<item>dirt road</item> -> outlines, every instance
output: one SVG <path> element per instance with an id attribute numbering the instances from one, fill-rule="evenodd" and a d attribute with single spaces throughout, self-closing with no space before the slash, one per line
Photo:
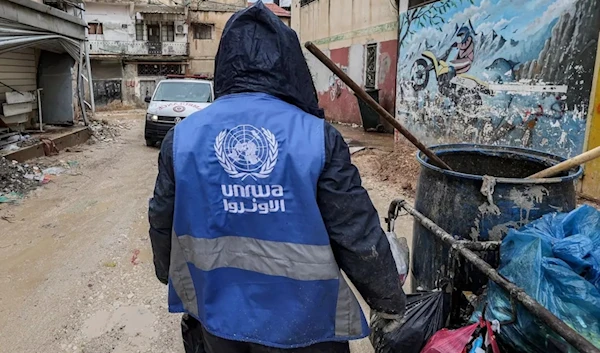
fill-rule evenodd
<path id="1" fill-rule="evenodd" d="M 166 313 L 166 288 L 155 279 L 148 236 L 147 204 L 152 191 L 156 173 L 157 150 L 144 146 L 142 114 L 129 112 L 109 116 L 113 120 L 120 120 L 126 127 L 116 141 L 83 146 L 76 152 L 61 153 L 57 159 L 78 162 L 77 166 L 36 191 L 18 205 L 0 205 L 0 344 L 0 353 L 53 352 L 117 353 L 148 352 L 157 353 L 184 352 L 180 340 L 178 316 Z M 393 193 L 385 184 L 366 174 L 365 182 L 382 218 Z M 353 353 L 365 353 L 372 351 L 367 341 L 353 342 Z M 404 220 L 398 231 L 410 237 L 410 222 Z M 371 156 L 358 157 L 359 165 L 369 165 Z"/>

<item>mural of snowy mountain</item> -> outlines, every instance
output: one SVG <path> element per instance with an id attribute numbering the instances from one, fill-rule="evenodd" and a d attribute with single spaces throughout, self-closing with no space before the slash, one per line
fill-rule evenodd
<path id="1" fill-rule="evenodd" d="M 600 0 L 532 0 L 525 2 L 510 0 L 444 0 L 409 11 L 400 16 L 397 117 L 429 143 L 470 142 L 524 146 L 544 150 L 569 157 L 582 151 L 585 132 L 585 122 L 592 82 L 600 19 Z"/>

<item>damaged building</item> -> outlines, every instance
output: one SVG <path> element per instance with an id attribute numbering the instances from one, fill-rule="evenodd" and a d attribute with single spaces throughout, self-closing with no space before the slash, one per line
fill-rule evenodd
<path id="1" fill-rule="evenodd" d="M 128 2 L 100 1 L 86 1 L 85 19 L 88 24 L 88 35 L 94 95 L 97 103 L 100 106 L 116 102 L 128 105 L 142 105 L 145 97 L 152 94 L 158 80 L 168 74 L 184 74 L 188 68 L 189 62 L 187 11 L 186 7 L 175 5 L 159 5 Z"/>
<path id="2" fill-rule="evenodd" d="M 89 25 L 88 34 L 94 93 L 96 102 L 98 106 L 121 104 L 128 106 L 144 106 L 144 98 L 152 95 L 157 83 L 168 75 L 179 74 L 194 75 L 211 78 L 214 70 L 214 60 L 225 24 L 234 13 L 252 5 L 244 0 L 197 1 L 185 4 L 171 1 L 157 3 L 105 0 L 85 1 L 85 19 Z M 268 7 L 289 26 L 291 16 L 290 12 L 271 2 Z"/>
<path id="3" fill-rule="evenodd" d="M 93 100 L 85 90 L 88 75 L 87 71 L 85 47 L 86 23 L 83 18 L 83 8 L 77 4 L 58 1 L 5 0 L 0 2 L 0 102 L 2 109 L 0 116 L 0 150 L 11 145 L 19 131 L 40 127 L 40 121 L 44 125 L 73 125 L 75 121 L 82 117 L 82 105 L 93 111 Z M 87 95 L 89 103 L 83 100 Z"/>

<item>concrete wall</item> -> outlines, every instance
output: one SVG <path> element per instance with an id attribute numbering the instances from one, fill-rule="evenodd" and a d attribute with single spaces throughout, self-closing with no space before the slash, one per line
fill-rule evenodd
<path id="1" fill-rule="evenodd" d="M 380 101 L 387 110 L 393 113 L 395 104 L 397 40 L 398 11 L 390 0 L 357 0 L 350 2 L 342 0 L 317 0 L 305 6 L 300 6 L 300 0 L 293 0 L 291 11 L 292 15 L 291 26 L 297 32 L 301 42 L 312 41 L 322 50 L 356 82 L 363 87 L 365 79 L 366 45 L 377 43 L 376 87 L 380 90 Z M 339 79 L 309 53 L 305 53 L 319 97 L 319 102 L 329 120 L 348 123 L 362 124 L 357 98 Z"/>
<path id="2" fill-rule="evenodd" d="M 467 142 L 528 147 L 543 150 L 567 157 L 580 153 L 583 149 L 600 25 L 600 2 L 596 0 L 544 0 L 523 4 L 508 0 L 442 0 L 435 3 L 400 14 L 399 49 L 397 76 L 397 118 L 410 130 L 427 144 Z M 435 71 L 424 71 L 434 60 L 426 57 L 432 55 L 443 63 Z M 453 74 L 444 67 L 444 62 L 457 70 L 458 75 L 452 80 Z M 465 31 L 464 41 L 456 35 Z"/>
<path id="3" fill-rule="evenodd" d="M 135 28 L 134 13 L 130 12 L 131 8 L 129 4 L 110 4 L 90 2 L 86 4 L 85 18 L 86 22 L 91 23 L 95 22 L 103 24 L 103 34 L 89 34 L 89 40 L 95 40 L 118 41 L 135 41 Z"/>
<path id="4" fill-rule="evenodd" d="M 205 74 L 212 75 L 214 71 L 214 59 L 217 52 L 220 39 L 226 23 L 234 12 L 200 11 L 190 11 L 189 16 L 190 26 L 188 34 L 190 57 L 190 67 L 189 69 L 191 74 Z M 213 34 L 212 39 L 194 39 L 194 25 L 199 23 L 213 25 Z"/>

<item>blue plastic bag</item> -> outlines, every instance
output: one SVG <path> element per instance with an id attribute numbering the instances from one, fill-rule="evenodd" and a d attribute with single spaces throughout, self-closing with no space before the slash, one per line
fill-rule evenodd
<path id="1" fill-rule="evenodd" d="M 583 206 L 567 214 L 549 214 L 517 231 L 512 229 L 503 241 L 500 252 L 500 263 L 499 272 L 509 280 L 525 290 L 528 294 L 595 345 L 600 348 L 600 212 L 589 206 Z M 506 292 L 491 282 L 488 291 L 488 303 L 485 316 L 488 320 L 511 321 L 517 319 L 514 323 L 503 326 L 500 334 L 504 341 L 520 351 L 531 353 L 578 352 L 517 302 L 512 303 Z"/>

